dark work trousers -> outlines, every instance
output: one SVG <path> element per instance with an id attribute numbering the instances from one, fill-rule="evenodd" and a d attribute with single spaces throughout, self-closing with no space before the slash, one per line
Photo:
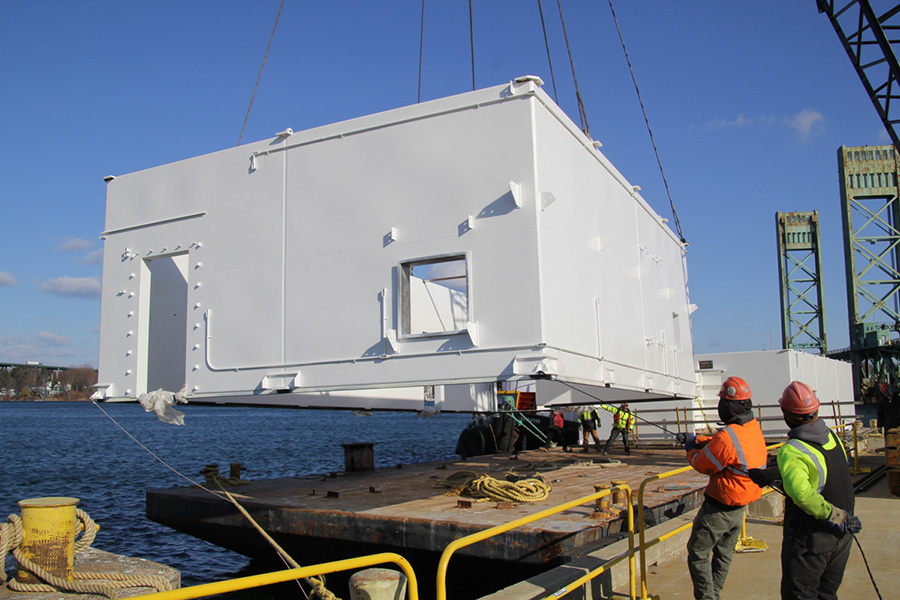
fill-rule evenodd
<path id="1" fill-rule="evenodd" d="M 785 600 L 838 600 L 837 592 L 841 583 L 852 545 L 852 534 L 837 535 L 827 532 L 817 532 L 791 535 L 785 531 L 782 547 L 781 558 L 782 567 L 781 598 Z"/>
<path id="2" fill-rule="evenodd" d="M 706 499 L 699 510 L 694 520 L 691 534 L 687 547 L 688 554 L 687 559 L 696 600 L 719 600 L 732 560 L 733 553 L 740 535 L 744 511 L 744 507 L 726 508 Z"/>
<path id="3" fill-rule="evenodd" d="M 559 427 L 554 425 L 550 425 L 548 435 L 548 442 L 556 444 L 563 447 L 565 450 L 568 446 L 564 443 L 564 439 L 563 430 Z"/>
<path id="4" fill-rule="evenodd" d="M 625 451 L 626 455 L 630 453 L 629 440 L 629 435 L 627 431 L 614 427 L 613 428 L 605 446 L 605 450 L 607 453 L 610 449 L 612 444 L 617 436 L 620 434 L 622 435 Z"/>

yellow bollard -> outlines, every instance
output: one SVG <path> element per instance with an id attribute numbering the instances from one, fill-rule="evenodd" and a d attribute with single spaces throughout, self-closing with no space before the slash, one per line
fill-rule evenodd
<path id="1" fill-rule="evenodd" d="M 626 506 L 628 502 L 628 493 L 624 490 L 615 490 L 612 495 L 612 501 L 613 505 L 622 506 Z M 611 480 L 611 486 L 623 486 L 628 484 L 627 480 Z"/>
<path id="2" fill-rule="evenodd" d="M 73 580 L 74 560 L 75 532 L 77 519 L 76 509 L 79 499 L 67 497 L 46 497 L 19 501 L 23 531 L 20 548 L 25 557 L 53 575 L 68 580 Z M 39 579 L 19 565 L 16 578 L 21 583 L 42 583 Z"/>

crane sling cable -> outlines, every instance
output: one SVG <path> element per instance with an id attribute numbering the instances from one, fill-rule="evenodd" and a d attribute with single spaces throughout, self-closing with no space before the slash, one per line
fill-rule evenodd
<path id="1" fill-rule="evenodd" d="M 554 101 L 558 104 L 559 103 L 558 98 L 557 91 L 552 63 L 551 55 L 549 47 L 549 43 L 543 13 L 541 0 L 537 0 L 546 50 L 547 52 L 548 61 L 554 97 Z"/>
<path id="2" fill-rule="evenodd" d="M 418 73 L 418 88 L 417 103 L 421 103 L 422 66 L 423 62 L 424 27 L 425 17 L 425 0 L 422 0 L 420 34 L 419 64 Z"/>
<path id="3" fill-rule="evenodd" d="M 576 93 L 577 102 L 582 132 L 589 137 L 589 126 L 576 76 L 574 63 L 568 37 L 561 4 L 561 0 L 557 0 L 558 8 L 571 67 Z"/>
<path id="4" fill-rule="evenodd" d="M 608 0 L 610 8 L 628 66 L 639 101 L 651 141 L 657 160 L 661 174 L 662 179 L 667 193 L 674 220 L 679 238 L 683 245 L 687 243 L 683 233 L 663 168 L 657 147 L 642 99 L 620 27 L 615 12 L 613 5 L 612 0 Z"/>
<path id="5" fill-rule="evenodd" d="M 537 374 L 530 376 L 535 379 L 545 379 L 558 382 L 599 402 L 602 404 L 607 404 L 604 400 L 585 391 L 567 382 L 558 379 L 540 370 Z M 643 418 L 632 412 L 631 415 L 637 419 L 660 429 L 673 436 L 677 436 L 665 427 L 656 423 Z"/>
<path id="6" fill-rule="evenodd" d="M 245 512 L 242 506 L 240 506 L 234 496 L 223 489 L 224 494 L 209 489 L 201 485 L 172 467 L 138 440 L 120 424 L 106 411 L 95 401 L 91 400 L 92 404 L 97 408 L 108 418 L 128 437 L 164 466 L 180 477 L 192 484 L 192 487 L 196 487 L 220 499 L 228 500 L 237 506 L 241 512 Z M 276 543 L 276 553 L 285 564 L 289 565 L 292 560 L 286 557 L 280 553 Z M 318 588 L 314 585 L 313 591 L 316 592 L 320 589 L 325 593 L 332 594 L 324 587 Z M 332 596 L 322 596 L 318 596 L 324 600 L 329 600 Z M 308 597 L 301 585 L 300 589 L 304 596 Z M 221 483 L 216 479 L 216 482 L 221 489 Z M 324 586 L 324 576 L 321 576 L 322 581 Z M 251 518 L 251 523 L 254 523 Z"/>
<path id="7" fill-rule="evenodd" d="M 130 575 L 113 572 L 101 572 L 73 571 L 71 580 L 52 574 L 28 558 L 21 550 L 24 529 L 21 517 L 12 513 L 0 528 L 0 564 L 8 553 L 12 554 L 22 569 L 26 570 L 45 583 L 27 583 L 18 581 L 14 578 L 7 583 L 8 588 L 17 592 L 29 593 L 44 592 L 68 592 L 82 594 L 94 594 L 114 598 L 118 589 L 129 587 L 148 587 L 160 592 L 173 590 L 173 586 L 165 577 L 158 575 Z M 74 553 L 78 554 L 88 549 L 93 542 L 99 527 L 82 509 L 76 509 L 76 535 L 83 534 L 74 543 Z M 7 580 L 6 571 L 0 568 L 0 584 Z"/>
<path id="8" fill-rule="evenodd" d="M 547 437 L 539 428 L 526 418 L 524 416 L 516 407 L 513 403 L 512 400 L 506 397 L 509 394 L 500 394 L 503 396 L 503 400 L 513 409 L 509 411 L 498 411 L 502 414 L 508 414 L 521 426 L 526 430 L 534 435 L 541 441 L 545 443 L 549 440 Z"/>
<path id="9" fill-rule="evenodd" d="M 275 22 L 259 72 L 256 82 L 242 127 L 237 146 L 240 146 L 245 127 L 249 116 L 258 86 L 271 44 L 274 37 L 277 26 L 284 4 L 284 0 L 282 0 L 276 18 Z"/>
<path id="10" fill-rule="evenodd" d="M 472 86 L 473 92 L 476 88 L 475 77 L 474 39 L 473 14 L 472 0 L 469 0 L 469 15 L 470 37 L 471 70 L 472 72 Z"/>

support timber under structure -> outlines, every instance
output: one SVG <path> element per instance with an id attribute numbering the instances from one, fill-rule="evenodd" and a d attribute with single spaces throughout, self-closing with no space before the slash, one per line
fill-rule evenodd
<path id="1" fill-rule="evenodd" d="M 776 213 L 776 222 L 779 257 L 779 274 L 781 298 L 782 349 L 817 349 L 820 355 L 827 353 L 827 345 L 821 272 L 820 240 L 817 211 L 805 212 Z"/>
<path id="2" fill-rule="evenodd" d="M 854 366 L 854 391 L 857 400 L 874 401 L 879 382 L 897 384 L 900 361 L 900 281 L 900 191 L 898 187 L 898 156 L 893 146 L 840 147 L 838 151 L 847 284 L 851 349 L 831 357 L 850 359 Z"/>

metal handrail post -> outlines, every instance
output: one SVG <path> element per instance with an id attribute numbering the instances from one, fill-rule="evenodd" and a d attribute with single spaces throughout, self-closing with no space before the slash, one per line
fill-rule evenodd
<path id="1" fill-rule="evenodd" d="M 638 509 L 638 521 L 639 543 L 641 582 L 641 599 L 647 599 L 647 573 L 645 541 L 645 536 L 646 522 L 644 516 L 644 491 L 648 483 L 690 471 L 694 468 L 689 465 L 662 474 L 654 475 L 642 481 L 639 487 L 637 503 Z"/>
<path id="2" fill-rule="evenodd" d="M 555 600 L 566 595 L 604 572 L 628 556 L 630 560 L 629 564 L 630 600 L 636 600 L 636 576 L 634 560 L 635 553 L 634 534 L 633 491 L 626 485 L 611 488 L 610 492 L 616 489 L 625 490 L 627 495 L 628 517 L 629 548 L 628 552 L 621 554 L 563 587 L 540 600 Z"/>
<path id="3" fill-rule="evenodd" d="M 632 556 L 632 565 L 631 576 L 634 581 L 633 557 L 634 553 L 633 520 L 633 508 L 631 500 L 631 489 L 626 485 L 620 485 L 579 498 L 540 512 L 454 540 L 444 550 L 438 563 L 436 579 L 436 600 L 447 600 L 446 579 L 449 560 L 456 551 L 499 534 L 599 499 L 609 495 L 616 491 L 624 490 L 627 494 L 629 518 L 629 552 Z M 565 595 L 573 588 L 603 572 L 605 568 L 625 557 L 619 556 L 592 572 L 553 594 L 550 598 L 558 598 Z M 635 600 L 633 593 L 631 600 Z"/>
<path id="4" fill-rule="evenodd" d="M 871 468 L 863 468 L 859 466 L 858 432 L 858 428 L 862 423 L 859 421 L 854 421 L 852 426 L 854 453 L 854 465 L 851 469 L 851 474 L 855 475 L 865 473 L 871 472 Z"/>

